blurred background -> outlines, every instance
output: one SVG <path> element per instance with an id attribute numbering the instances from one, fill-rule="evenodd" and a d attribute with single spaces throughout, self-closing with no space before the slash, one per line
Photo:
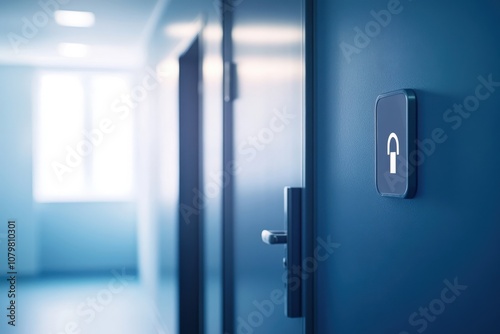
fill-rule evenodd
<path id="1" fill-rule="evenodd" d="M 30 1 L 0 1 L 0 150 L 3 156 L 0 171 L 0 306 L 8 305 L 6 280 L 7 220 L 16 220 L 17 327 L 8 326 L 2 310 L 1 333 L 202 333 L 222 333 L 224 327 L 243 333 L 258 326 L 260 332 L 300 332 L 300 320 L 284 322 L 283 305 L 276 305 L 260 324 L 250 325 L 256 301 L 266 300 L 275 289 L 283 290 L 283 247 L 269 247 L 261 242 L 260 233 L 264 228 L 283 229 L 283 187 L 302 183 L 303 23 L 303 1 L 186 0 L 50 0 Z"/>
<path id="2" fill-rule="evenodd" d="M 2 106 L 0 116 L 1 149 L 5 163 L 0 170 L 1 225 L 0 230 L 2 259 L 7 253 L 6 242 L 7 220 L 14 219 L 17 223 L 17 325 L 14 329 L 2 320 L 0 328 L 1 333 L 173 333 L 177 331 L 177 238 L 176 195 L 178 182 L 173 174 L 178 168 L 173 157 L 167 161 L 165 152 L 177 151 L 175 134 L 164 134 L 156 124 L 172 115 L 155 111 L 162 98 L 177 109 L 177 91 L 169 89 L 169 84 L 178 80 L 178 57 L 204 25 L 211 20 L 220 58 L 220 13 L 211 2 L 192 1 L 193 9 L 176 10 L 183 5 L 163 0 L 123 0 L 115 1 L 45 0 L 41 1 L 3 1 L 0 5 L 0 99 Z M 7 306 L 6 285 L 2 283 L 1 304 Z M 169 35 L 166 26 L 167 21 L 177 25 Z M 3 276 L 6 263 L 1 259 Z M 222 68 L 221 59 L 214 69 Z M 158 171 L 164 166 L 163 177 Z"/>

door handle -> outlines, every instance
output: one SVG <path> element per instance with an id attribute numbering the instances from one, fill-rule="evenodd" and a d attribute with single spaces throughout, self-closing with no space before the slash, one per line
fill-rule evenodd
<path id="1" fill-rule="evenodd" d="M 286 244 L 287 242 L 287 232 L 285 231 L 273 231 L 263 230 L 261 235 L 262 239 L 263 242 L 270 245 L 277 244 Z"/>
<path id="2" fill-rule="evenodd" d="M 302 279 L 300 274 L 302 266 L 301 262 L 302 258 L 301 238 L 302 214 L 302 188 L 292 187 L 285 187 L 284 192 L 284 219 L 285 231 L 279 231 L 263 230 L 261 236 L 263 242 L 270 245 L 283 244 L 285 249 L 285 256 L 283 262 L 286 272 L 285 286 L 286 290 L 285 299 L 285 315 L 290 318 L 295 318 L 302 317 Z"/>

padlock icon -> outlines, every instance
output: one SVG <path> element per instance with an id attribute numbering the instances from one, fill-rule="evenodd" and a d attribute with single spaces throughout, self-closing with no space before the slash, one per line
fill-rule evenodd
<path id="1" fill-rule="evenodd" d="M 388 138 L 387 145 L 387 153 L 389 157 L 390 155 L 390 174 L 396 174 L 396 156 L 399 155 L 399 140 L 396 134 L 395 133 L 391 133 Z M 393 138 L 396 144 L 396 152 L 391 151 L 390 146 L 392 140 Z"/>

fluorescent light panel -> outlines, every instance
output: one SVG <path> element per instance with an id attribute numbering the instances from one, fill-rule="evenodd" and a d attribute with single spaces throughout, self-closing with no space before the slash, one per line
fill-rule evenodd
<path id="1" fill-rule="evenodd" d="M 58 24 L 62 26 L 75 27 L 92 27 L 95 23 L 95 17 L 94 13 L 90 12 L 80 11 L 73 11 L 59 10 L 54 13 L 55 20 Z"/>

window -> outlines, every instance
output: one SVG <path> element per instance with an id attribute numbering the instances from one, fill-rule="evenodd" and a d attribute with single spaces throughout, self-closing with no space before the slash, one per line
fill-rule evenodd
<path id="1" fill-rule="evenodd" d="M 39 74 L 33 126 L 34 132 L 33 188 L 35 200 L 41 202 L 66 201 L 101 201 L 130 200 L 133 188 L 133 116 L 130 112 L 126 117 L 113 112 L 119 100 L 130 88 L 130 81 L 127 75 L 114 73 L 44 72 Z"/>

